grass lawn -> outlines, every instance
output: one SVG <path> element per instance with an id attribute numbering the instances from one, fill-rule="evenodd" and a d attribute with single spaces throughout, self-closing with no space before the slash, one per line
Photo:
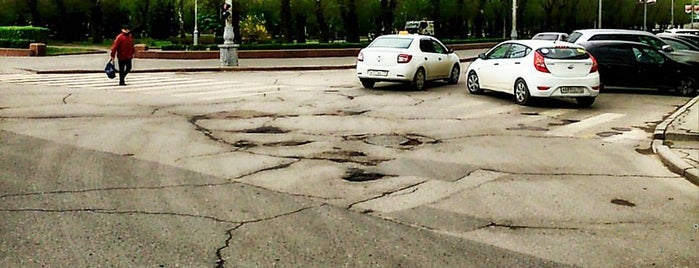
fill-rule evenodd
<path id="1" fill-rule="evenodd" d="M 104 50 L 97 49 L 93 48 L 79 47 L 74 47 L 54 46 L 47 46 L 46 51 L 47 56 L 68 55 L 77 54 L 100 53 L 105 53 Z"/>

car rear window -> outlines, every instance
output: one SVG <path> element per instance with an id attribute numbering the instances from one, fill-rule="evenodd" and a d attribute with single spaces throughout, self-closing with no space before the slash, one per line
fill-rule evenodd
<path id="1" fill-rule="evenodd" d="M 537 50 L 540 53 L 546 58 L 553 59 L 585 59 L 589 58 L 589 55 L 585 49 L 576 47 L 550 47 L 548 48 L 541 48 Z"/>
<path id="2" fill-rule="evenodd" d="M 573 33 L 569 35 L 569 36 L 566 40 L 567 42 L 574 43 L 582 36 L 582 33 L 578 32 L 573 32 Z"/>
<path id="3" fill-rule="evenodd" d="M 368 47 L 392 48 L 399 48 L 403 49 L 407 48 L 412 44 L 413 38 L 388 37 L 387 37 L 383 38 L 378 38 L 371 43 Z"/>

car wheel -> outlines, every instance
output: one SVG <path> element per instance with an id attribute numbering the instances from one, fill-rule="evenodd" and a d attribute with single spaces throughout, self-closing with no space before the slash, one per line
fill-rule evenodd
<path id="1" fill-rule="evenodd" d="M 364 88 L 366 88 L 370 89 L 374 87 L 376 81 L 375 80 L 367 79 L 360 79 L 360 81 Z"/>
<path id="2" fill-rule="evenodd" d="M 676 88 L 676 92 L 678 95 L 691 97 L 697 94 L 698 86 L 697 81 L 692 78 L 688 77 L 682 79 L 679 86 Z"/>
<path id="3" fill-rule="evenodd" d="M 467 88 L 470 94 L 479 94 L 483 92 L 483 89 L 480 87 L 478 75 L 473 71 L 472 71 L 468 74 L 467 79 Z"/>
<path id="4" fill-rule="evenodd" d="M 460 76 L 460 68 L 458 64 L 456 64 L 452 67 L 450 76 L 447 83 L 451 84 L 457 84 L 459 80 Z"/>
<path id="5" fill-rule="evenodd" d="M 594 102 L 596 98 L 594 97 L 579 97 L 577 98 L 576 99 L 577 105 L 580 107 L 587 107 L 591 106 Z"/>
<path id="6" fill-rule="evenodd" d="M 416 90 L 423 90 L 425 86 L 426 79 L 425 74 L 425 72 L 423 68 L 419 68 L 416 72 L 413 79 L 412 83 L 412 87 Z"/>
<path id="7" fill-rule="evenodd" d="M 515 101 L 517 104 L 522 105 L 528 105 L 531 101 L 531 96 L 525 81 L 522 79 L 518 79 L 515 83 L 514 91 Z"/>

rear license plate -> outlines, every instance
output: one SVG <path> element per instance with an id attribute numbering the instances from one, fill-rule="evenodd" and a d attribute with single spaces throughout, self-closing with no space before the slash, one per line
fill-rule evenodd
<path id="1" fill-rule="evenodd" d="M 566 94 L 577 94 L 584 93 L 584 87 L 561 87 L 560 90 L 561 93 Z"/>
<path id="2" fill-rule="evenodd" d="M 369 76 L 380 76 L 384 77 L 388 75 L 388 71 L 382 70 L 369 70 L 368 73 Z"/>

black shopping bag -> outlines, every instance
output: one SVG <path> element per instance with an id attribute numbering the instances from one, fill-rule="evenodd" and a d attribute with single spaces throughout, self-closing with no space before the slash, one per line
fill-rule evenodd
<path id="1" fill-rule="evenodd" d="M 110 60 L 106 65 L 104 70 L 108 78 L 112 79 L 116 77 L 116 73 L 117 71 L 115 67 L 114 62 Z"/>

